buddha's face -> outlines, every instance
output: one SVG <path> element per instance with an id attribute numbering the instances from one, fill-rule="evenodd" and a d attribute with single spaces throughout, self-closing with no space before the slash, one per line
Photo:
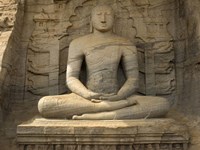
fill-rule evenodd
<path id="1" fill-rule="evenodd" d="M 108 6 L 98 6 L 94 8 L 92 12 L 92 24 L 93 28 L 101 32 L 106 32 L 111 30 L 113 26 L 114 20 L 114 14 L 112 8 Z"/>

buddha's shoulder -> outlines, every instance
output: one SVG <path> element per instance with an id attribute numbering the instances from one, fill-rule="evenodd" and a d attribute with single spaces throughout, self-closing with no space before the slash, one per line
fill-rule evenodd
<path id="1" fill-rule="evenodd" d="M 77 38 L 73 40 L 72 40 L 71 44 L 75 45 L 74 44 L 76 45 L 77 44 L 79 44 L 79 45 L 83 43 L 86 44 L 86 42 L 89 42 L 90 38 L 91 40 L 92 34 L 87 34 L 89 35 L 85 35 Z"/>
<path id="2" fill-rule="evenodd" d="M 89 45 L 93 43 L 95 43 L 93 44 L 100 42 L 98 37 L 93 34 L 87 34 L 89 35 L 82 36 L 73 40 L 71 43 L 71 45 L 77 46 L 78 44 L 78 47 L 86 47 L 84 46 Z M 111 35 L 113 36 L 106 37 L 103 41 L 104 42 L 112 42 L 117 44 L 121 44 L 119 43 L 123 44 L 133 46 L 135 45 L 128 39 L 121 36 L 119 36 L 115 34 Z"/>
<path id="3" fill-rule="evenodd" d="M 117 41 L 119 43 L 130 45 L 134 46 L 132 45 L 134 45 L 133 42 L 132 42 L 127 38 L 121 36 L 115 35 L 114 34 L 113 40 Z"/>

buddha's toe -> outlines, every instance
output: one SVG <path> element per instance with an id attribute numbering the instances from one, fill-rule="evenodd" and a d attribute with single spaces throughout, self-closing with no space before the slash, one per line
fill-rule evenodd
<path id="1" fill-rule="evenodd" d="M 82 118 L 82 114 L 81 116 L 75 115 L 73 116 L 72 117 L 73 120 L 78 120 Z"/>

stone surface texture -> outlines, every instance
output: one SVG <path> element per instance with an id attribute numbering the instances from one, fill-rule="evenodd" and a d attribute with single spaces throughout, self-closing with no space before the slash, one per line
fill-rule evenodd
<path id="1" fill-rule="evenodd" d="M 176 15 L 177 21 L 176 34 L 175 51 L 177 58 L 176 57 L 177 83 L 177 88 L 178 108 L 183 111 L 183 109 L 186 114 L 195 115 L 200 115 L 199 107 L 200 107 L 199 99 L 200 95 L 199 90 L 200 86 L 199 84 L 200 80 L 199 75 L 199 58 L 200 54 L 199 39 L 200 34 L 199 27 L 199 12 L 200 2 L 196 0 L 192 1 L 188 0 L 184 1 L 180 1 L 178 4 L 179 9 L 177 11 L 177 17 Z"/>
<path id="2" fill-rule="evenodd" d="M 137 47 L 129 40 L 117 35 L 114 33 L 115 15 L 114 11 L 110 5 L 100 5 L 95 7 L 91 11 L 91 25 L 90 23 L 91 33 L 76 39 L 71 42 L 69 48 L 67 66 L 67 73 L 66 82 L 68 87 L 72 94 L 69 94 L 43 97 L 38 104 L 38 109 L 41 115 L 46 118 L 52 118 L 90 120 L 114 120 L 133 119 L 148 118 L 163 117 L 169 111 L 170 105 L 167 99 L 154 96 L 142 96 L 137 94 L 139 74 L 137 54 Z M 82 71 L 86 73 L 86 80 L 81 82 Z M 124 82 L 119 82 L 121 78 L 124 78 Z M 121 68 L 121 75 L 119 71 Z M 82 67 L 84 65 L 87 67 Z"/>
<path id="3" fill-rule="evenodd" d="M 69 43 L 76 38 L 88 34 L 90 25 L 90 10 L 98 2 L 111 4 L 117 12 L 116 33 L 117 34 L 131 40 L 137 47 L 139 55 L 140 81 L 140 92 L 149 95 L 162 95 L 169 99 L 174 106 L 175 112 L 179 111 L 181 115 L 171 112 L 169 116 L 188 125 L 190 130 L 191 138 L 191 150 L 196 150 L 200 149 L 199 130 L 200 114 L 199 107 L 200 105 L 199 100 L 200 96 L 199 91 L 199 40 L 199 12 L 200 2 L 197 0 L 122 0 L 56 0 L 0 0 L 0 41 L 1 45 L 0 56 L 1 69 L 0 76 L 1 95 L 0 104 L 0 144 L 2 150 L 16 150 L 15 138 L 17 125 L 37 115 L 37 102 L 41 96 L 65 93 L 67 90 L 65 86 L 66 77 L 65 73 L 66 69 L 66 60 Z"/>
<path id="4" fill-rule="evenodd" d="M 200 24 L 199 16 L 199 12 L 200 2 L 197 0 L 191 1 L 193 0 L 181 0 L 176 2 L 177 9 L 175 14 L 176 24 L 176 31 L 174 35 L 175 42 L 174 42 L 176 71 L 176 100 L 177 102 L 175 110 L 178 111 L 178 115 L 171 114 L 171 116 L 175 116 L 179 120 L 183 122 L 189 126 L 192 138 L 191 139 L 191 150 L 195 150 L 200 149 L 199 129 L 200 117 L 200 113 L 199 109 L 200 105 L 199 101 L 200 95 L 199 91 L 200 87 L 199 88 L 200 83 L 199 60 L 200 53 L 199 40 L 199 22 Z"/>
<path id="5" fill-rule="evenodd" d="M 31 150 L 38 150 L 42 148 L 44 150 L 52 149 L 57 150 L 73 149 L 75 150 L 79 149 L 84 150 L 104 149 L 115 150 L 133 150 L 137 149 L 142 150 L 188 150 L 188 144 L 189 136 L 187 132 L 187 126 L 182 125 L 178 124 L 172 119 L 150 119 L 146 120 L 144 119 L 124 121 L 120 120 L 116 121 L 115 120 L 105 121 L 91 121 L 61 120 L 39 119 L 35 119 L 27 123 L 21 125 L 17 127 L 18 138 L 18 142 L 22 150 L 30 149 Z"/>

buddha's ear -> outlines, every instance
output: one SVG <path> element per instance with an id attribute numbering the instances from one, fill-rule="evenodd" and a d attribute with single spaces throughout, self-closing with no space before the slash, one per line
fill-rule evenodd
<path id="1" fill-rule="evenodd" d="M 90 33 L 93 33 L 93 26 L 91 16 L 90 17 L 90 25 L 89 23 L 90 27 Z"/>
<path id="2" fill-rule="evenodd" d="M 116 18 L 117 18 L 115 14 L 114 15 L 114 21 L 112 29 L 113 34 L 114 33 L 116 33 L 116 28 L 115 24 L 116 22 Z"/>

